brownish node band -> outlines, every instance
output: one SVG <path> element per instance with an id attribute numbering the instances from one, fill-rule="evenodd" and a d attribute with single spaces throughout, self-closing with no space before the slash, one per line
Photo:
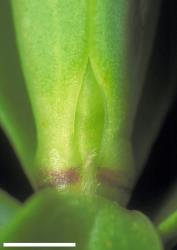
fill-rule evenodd
<path id="1" fill-rule="evenodd" d="M 48 183 L 49 185 L 58 187 L 63 186 L 67 186 L 75 184 L 79 182 L 80 181 L 80 177 L 79 170 L 75 168 L 71 168 L 67 170 L 61 170 L 48 172 L 47 175 L 48 178 L 47 179 L 49 183 Z"/>
<path id="2" fill-rule="evenodd" d="M 97 178 L 100 183 L 116 189 L 121 189 L 127 192 L 129 192 L 132 190 L 127 186 L 126 186 L 122 179 L 124 179 L 119 175 L 118 175 L 117 171 L 108 169 L 109 168 L 102 168 L 104 169 L 100 169 L 97 175 Z"/>
<path id="3" fill-rule="evenodd" d="M 64 187 L 75 185 L 80 183 L 82 178 L 80 172 L 82 171 L 78 168 L 69 168 L 71 169 L 59 170 L 54 170 L 43 173 L 43 180 L 40 186 L 41 187 L 48 185 L 48 186 L 59 187 Z M 128 193 L 132 190 L 125 183 L 121 174 L 120 173 L 118 174 L 116 170 L 112 170 L 107 168 L 101 168 L 103 169 L 98 169 L 97 176 L 97 181 L 104 186 L 111 187 L 115 189 L 121 190 L 126 192 Z"/>

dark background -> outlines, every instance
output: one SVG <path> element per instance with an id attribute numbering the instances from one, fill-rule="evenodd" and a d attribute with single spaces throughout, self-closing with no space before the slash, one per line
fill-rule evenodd
<path id="1" fill-rule="evenodd" d="M 177 182 L 177 95 L 175 92 L 175 98 L 167 114 L 161 129 L 153 147 L 144 171 L 136 186 L 130 203 L 130 207 L 134 208 L 139 208 L 147 213 L 151 211 L 151 207 L 159 205 L 159 197 L 162 199 L 165 194 L 175 181 Z M 162 5 L 159 23 L 156 37 L 154 45 L 154 58 L 152 56 L 152 63 L 155 59 L 155 72 L 157 75 L 160 67 L 160 74 L 168 81 L 174 81 L 177 86 L 177 7 L 174 0 L 164 0 Z"/>
<path id="2" fill-rule="evenodd" d="M 173 183 L 177 182 L 177 95 L 168 113 L 153 147 L 144 171 L 135 188 L 129 206 L 132 209 L 138 209 L 150 216 L 152 208 L 160 206 L 159 199 L 163 199 L 163 198 Z M 171 74 L 177 74 L 177 11 L 175 7 L 175 0 L 164 0 L 162 6 L 160 19 L 154 49 L 164 51 L 163 58 L 159 52 L 159 62 L 163 70 L 170 68 L 170 70 L 166 70 L 166 76 L 170 81 Z M 2 130 L 0 130 L 0 187 L 4 189 L 17 198 L 23 201 L 32 194 L 33 191 L 25 176 L 12 148 Z"/>

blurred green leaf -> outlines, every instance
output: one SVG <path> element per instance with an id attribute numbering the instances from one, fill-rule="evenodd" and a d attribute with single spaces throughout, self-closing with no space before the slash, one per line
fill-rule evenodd
<path id="1" fill-rule="evenodd" d="M 20 208 L 20 203 L 12 197 L 6 193 L 2 190 L 0 190 L 0 231 L 4 228 L 5 224 L 6 226 L 16 214 Z"/>
<path id="2" fill-rule="evenodd" d="M 161 205 L 160 208 L 155 215 L 153 220 L 157 226 L 158 229 L 162 238 L 166 245 L 170 246 L 170 247 L 175 245 L 177 242 L 177 195 L 177 184 L 175 183 L 168 191 L 163 201 L 161 201 Z"/>
<path id="3" fill-rule="evenodd" d="M 24 76 L 22 71 L 17 48 L 16 43 L 16 38 L 14 28 L 9 0 L 0 0 L 0 28 L 1 32 L 0 43 L 0 106 L 0 125 L 3 129 L 8 137 L 20 160 L 23 166 L 26 165 L 31 166 L 31 162 L 34 156 L 35 151 L 36 139 L 35 126 L 31 106 L 25 84 Z"/>
<path id="4" fill-rule="evenodd" d="M 148 219 L 141 213 L 134 211 L 129 211 L 116 204 L 102 198 L 96 196 L 94 197 L 83 195 L 76 193 L 59 192 L 55 190 L 44 190 L 29 200 L 16 217 L 6 228 L 0 238 L 0 242 L 75 242 L 78 250 L 113 250 L 117 249 L 122 250 L 161 250 L 162 246 L 156 231 Z"/>

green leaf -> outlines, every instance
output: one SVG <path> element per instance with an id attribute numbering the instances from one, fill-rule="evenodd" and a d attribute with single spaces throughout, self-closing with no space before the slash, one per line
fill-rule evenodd
<path id="1" fill-rule="evenodd" d="M 4 227 L 8 224 L 10 223 L 10 222 L 14 217 L 19 210 L 21 206 L 19 202 L 9 195 L 2 190 L 0 190 L 0 233 Z"/>
<path id="2" fill-rule="evenodd" d="M 113 250 L 117 249 L 122 250 L 161 250 L 162 246 L 158 235 L 152 224 L 144 215 L 139 212 L 126 210 L 115 203 L 111 203 L 103 198 L 98 197 L 84 196 L 80 194 L 71 192 L 59 192 L 56 190 L 44 190 L 29 200 L 16 217 L 7 227 L 6 229 L 0 237 L 0 242 L 75 242 L 77 250 Z"/>

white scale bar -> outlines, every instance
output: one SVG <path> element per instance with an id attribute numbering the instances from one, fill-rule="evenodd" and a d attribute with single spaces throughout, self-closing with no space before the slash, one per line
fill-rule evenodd
<path id="1" fill-rule="evenodd" d="M 3 247 L 76 247 L 76 243 L 3 243 Z"/>

